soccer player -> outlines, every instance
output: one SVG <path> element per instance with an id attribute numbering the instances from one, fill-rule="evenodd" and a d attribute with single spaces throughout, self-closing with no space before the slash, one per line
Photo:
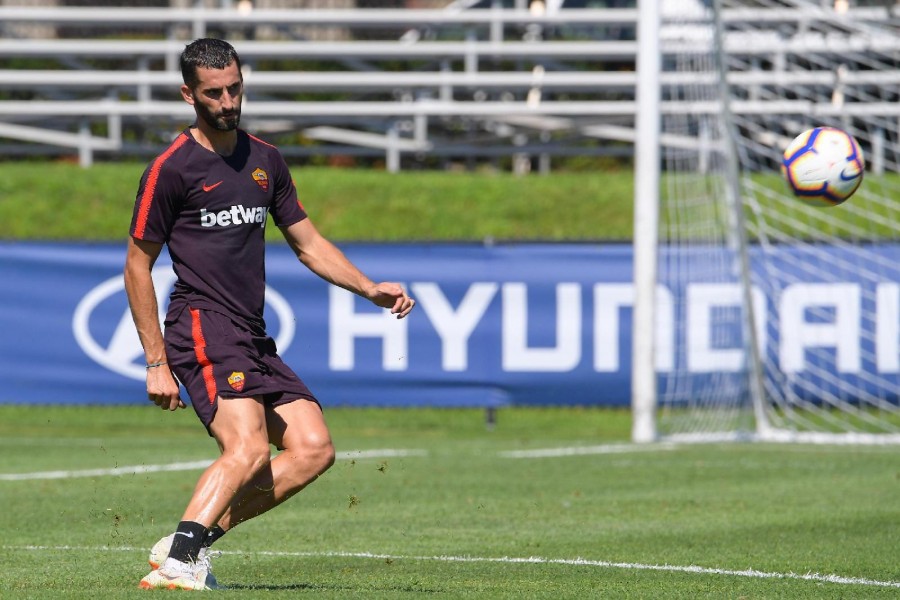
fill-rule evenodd
<path id="1" fill-rule="evenodd" d="M 363 274 L 337 248 L 317 232 L 300 203 L 288 167 L 277 149 L 238 128 L 244 90 L 239 57 L 231 45 L 218 39 L 199 39 L 187 45 L 181 56 L 182 98 L 195 109 L 196 121 L 148 166 L 141 180 L 131 225 L 124 274 L 129 304 L 146 357 L 148 399 L 164 410 L 184 408 L 178 382 L 183 384 L 200 419 L 222 452 L 200 477 L 175 532 L 156 543 L 149 558 L 154 570 L 141 580 L 139 587 L 202 590 L 216 586 L 209 570 L 209 546 L 237 524 L 268 511 L 303 489 L 334 463 L 334 448 L 318 401 L 302 380 L 282 361 L 264 326 L 264 231 L 269 215 L 303 264 L 325 280 L 357 294 L 403 318 L 416 304 L 398 283 L 375 283 Z M 168 245 L 177 279 L 166 316 L 164 334 L 159 325 L 157 299 L 150 272 L 164 244 Z M 282 451 L 271 459 L 270 444 Z"/>

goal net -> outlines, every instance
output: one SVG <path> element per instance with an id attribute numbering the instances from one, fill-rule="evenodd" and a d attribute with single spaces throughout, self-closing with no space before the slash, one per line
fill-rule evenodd
<path id="1" fill-rule="evenodd" d="M 718 440 L 751 439 L 840 443 L 900 443 L 900 180 L 897 175 L 900 152 L 900 34 L 884 8 L 798 0 L 664 0 L 659 25 L 660 58 L 659 209 L 653 340 L 655 365 L 634 363 L 633 369 L 652 369 L 656 385 L 652 439 Z M 868 169 L 859 191 L 843 205 L 829 208 L 808 207 L 793 196 L 780 174 L 782 151 L 797 134 L 816 126 L 838 127 L 854 135 L 863 148 Z M 646 430 L 634 438 L 649 439 Z"/>

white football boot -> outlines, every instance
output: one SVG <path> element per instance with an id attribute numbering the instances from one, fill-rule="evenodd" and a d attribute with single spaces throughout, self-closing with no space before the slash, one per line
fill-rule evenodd
<path id="1" fill-rule="evenodd" d="M 168 557 L 175 534 L 173 533 L 162 538 L 154 544 L 150 551 L 148 561 L 150 565 L 154 570 L 158 570 L 165 562 Z M 209 548 L 204 546 L 200 550 L 196 564 L 205 571 L 204 582 L 206 589 L 226 589 L 219 585 L 215 577 L 211 571 L 211 560 L 213 553 Z"/>
<path id="2" fill-rule="evenodd" d="M 155 569 L 140 581 L 139 587 L 143 589 L 150 589 L 193 590 L 198 591 L 210 589 L 205 582 L 208 572 L 204 566 L 199 563 L 186 563 L 171 559 L 167 559 L 159 569 Z"/>

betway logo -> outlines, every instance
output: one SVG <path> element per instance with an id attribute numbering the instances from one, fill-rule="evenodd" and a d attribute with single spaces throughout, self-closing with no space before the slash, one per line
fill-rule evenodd
<path id="1" fill-rule="evenodd" d="M 262 228 L 265 224 L 268 211 L 268 207 L 254 207 L 246 208 L 242 205 L 236 205 L 227 210 L 212 212 L 202 209 L 200 214 L 201 218 L 201 225 L 204 227 L 212 227 L 216 226 L 223 227 L 234 225 L 247 224 L 258 224 Z"/>

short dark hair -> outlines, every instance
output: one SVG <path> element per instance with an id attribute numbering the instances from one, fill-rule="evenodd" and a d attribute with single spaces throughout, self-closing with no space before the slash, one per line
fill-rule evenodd
<path id="1" fill-rule="evenodd" d="M 180 66 L 184 83 L 193 90 L 199 83 L 197 72 L 198 67 L 213 69 L 224 69 L 234 61 L 240 71 L 241 65 L 240 58 L 232 45 L 223 40 L 211 38 L 202 38 L 194 41 L 186 46 L 180 57 Z"/>

